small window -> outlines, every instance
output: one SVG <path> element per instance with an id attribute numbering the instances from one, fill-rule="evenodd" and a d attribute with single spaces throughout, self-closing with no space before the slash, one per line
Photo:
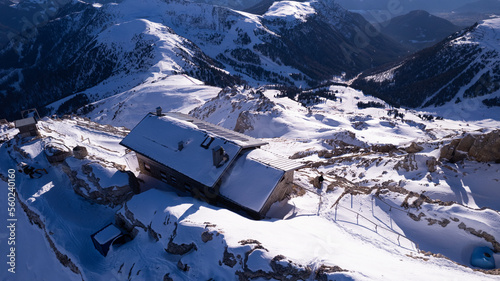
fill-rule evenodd
<path id="1" fill-rule="evenodd" d="M 208 135 L 202 143 L 201 146 L 202 147 L 206 149 L 208 149 L 211 144 L 214 140 L 214 138 L 209 136 Z"/>
<path id="2" fill-rule="evenodd" d="M 192 189 L 191 185 L 189 183 L 185 183 L 184 186 L 186 190 L 191 191 Z"/>
<path id="3" fill-rule="evenodd" d="M 175 177 L 171 176 L 170 178 L 173 183 L 176 184 L 177 183 L 177 179 Z"/>
<path id="4" fill-rule="evenodd" d="M 151 168 L 149 164 L 145 163 L 144 162 L 144 167 L 146 171 L 150 172 L 151 170 Z"/>
<path id="5" fill-rule="evenodd" d="M 162 172 L 160 173 L 161 177 L 161 180 L 164 182 L 168 182 L 168 177 L 166 173 Z"/>

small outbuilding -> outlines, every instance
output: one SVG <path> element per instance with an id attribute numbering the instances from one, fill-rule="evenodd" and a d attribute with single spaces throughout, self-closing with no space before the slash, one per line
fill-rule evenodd
<path id="1" fill-rule="evenodd" d="M 36 125 L 37 123 L 34 117 L 30 117 L 26 118 L 14 121 L 15 125 L 15 128 L 19 129 L 20 133 L 18 134 L 22 137 L 38 136 L 39 133 Z"/>
<path id="2" fill-rule="evenodd" d="M 125 236 L 120 229 L 115 226 L 115 225 L 111 223 L 97 232 L 91 235 L 91 238 L 95 248 L 104 256 L 108 256 L 107 255 L 110 249 L 113 244 L 118 241 Z"/>
<path id="3" fill-rule="evenodd" d="M 242 209 L 254 217 L 263 218 L 273 203 L 282 200 L 291 192 L 294 170 L 302 168 L 303 164 L 278 156 L 259 147 L 268 144 L 261 140 L 197 119 L 185 114 L 172 112 L 162 114 L 160 108 L 154 113 L 150 113 L 122 140 L 120 144 L 136 152 L 141 173 L 152 176 L 178 189 L 190 192 L 196 197 L 209 202 L 219 202 L 236 209 Z"/>

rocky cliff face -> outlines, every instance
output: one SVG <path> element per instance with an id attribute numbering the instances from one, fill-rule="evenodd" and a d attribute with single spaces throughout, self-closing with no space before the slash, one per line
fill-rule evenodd
<path id="1" fill-rule="evenodd" d="M 453 140 L 451 143 L 442 148 L 440 158 L 453 162 L 457 162 L 469 158 L 479 162 L 493 162 L 500 163 L 500 131 L 498 130 L 482 135 L 473 135 L 469 134 L 462 138 Z"/>

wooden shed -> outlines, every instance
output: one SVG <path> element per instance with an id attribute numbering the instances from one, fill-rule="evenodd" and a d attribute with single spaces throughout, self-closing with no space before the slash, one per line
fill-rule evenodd
<path id="1" fill-rule="evenodd" d="M 253 138 L 195 118 L 185 114 L 172 112 L 163 114 L 159 111 L 149 114 L 121 141 L 122 145 L 136 152 L 141 172 L 156 178 L 178 189 L 191 192 L 194 196 L 209 202 L 222 202 L 239 209 L 245 210 L 254 217 L 263 218 L 272 204 L 283 199 L 291 190 L 291 184 L 293 180 L 293 171 L 302 167 L 302 164 L 276 155 L 259 148 L 267 143 L 261 140 Z"/>
<path id="2" fill-rule="evenodd" d="M 20 133 L 19 134 L 21 137 L 38 136 L 39 133 L 36 125 L 37 123 L 34 117 L 30 117 L 26 118 L 14 121 L 15 125 L 15 128 L 19 129 Z"/>

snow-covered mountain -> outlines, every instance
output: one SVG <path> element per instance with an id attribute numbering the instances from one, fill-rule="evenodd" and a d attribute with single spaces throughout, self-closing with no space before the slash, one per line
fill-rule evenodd
<path id="1" fill-rule="evenodd" d="M 499 103 L 499 19 L 492 19 L 462 32 L 395 65 L 362 74 L 352 85 L 366 88 L 365 93 L 352 88 L 339 77 L 311 89 L 304 86 L 338 76 L 349 78 L 359 71 L 395 56 L 397 46 L 383 36 L 364 38 L 367 24 L 359 15 L 347 12 L 331 0 L 277 2 L 261 16 L 212 5 L 178 0 L 125 0 L 106 4 L 75 1 L 60 9 L 57 16 L 38 28 L 38 35 L 0 52 L 1 111 L 13 104 L 12 113 L 26 106 L 48 106 L 58 113 L 73 112 L 78 116 L 64 115 L 45 117 L 38 121 L 39 136 L 22 138 L 13 123 L 0 123 L 0 207 L 0 218 L 8 225 L 0 231 L 0 253 L 7 256 L 0 267 L 0 280 L 142 281 L 147 280 L 466 280 L 498 280 L 500 260 L 500 115 L 497 107 L 489 107 Z M 119 143 L 146 114 L 160 106 L 166 111 L 178 111 L 268 142 L 259 149 L 306 165 L 294 173 L 293 190 L 284 201 L 276 202 L 262 220 L 254 220 L 218 205 L 211 205 L 140 172 L 136 154 Z M 113 222 L 131 238 L 112 245 L 105 257 L 96 248 L 91 236 Z M 495 261 L 497 269 L 475 267 L 470 259 L 477 247 L 486 247 L 489 260 Z M 393 103 L 411 104 L 416 98 L 415 107 L 426 105 L 426 109 L 395 109 Z M 378 89 L 387 90 L 392 96 L 366 96 Z M 27 95 L 15 95 L 29 89 Z M 73 151 L 87 151 L 87 156 Z"/>
<path id="2" fill-rule="evenodd" d="M 190 0 L 193 2 L 205 3 L 208 4 L 222 6 L 231 8 L 237 10 L 244 10 L 253 6 L 259 3 L 262 0 Z"/>
<path id="3" fill-rule="evenodd" d="M 444 106 L 443 114 L 467 119 L 472 114 L 497 114 L 500 103 L 500 32 L 500 18 L 493 18 L 459 32 L 430 48 L 421 51 L 399 62 L 370 71 L 364 72 L 354 81 L 353 85 L 368 94 L 379 97 L 391 103 L 415 108 L 419 107 Z"/>
<path id="4" fill-rule="evenodd" d="M 36 168 L 47 169 L 38 179 L 16 172 L 17 201 L 16 260 L 18 280 L 205 280 L 253 280 L 259 278 L 274 280 L 402 280 L 495 280 L 499 270 L 480 271 L 470 266 L 470 255 L 476 246 L 485 246 L 499 251 L 498 164 L 478 162 L 471 158 L 452 163 L 440 158 L 445 145 L 467 134 L 478 141 L 486 134 L 499 140 L 497 120 L 470 121 L 467 126 L 461 121 L 431 119 L 432 112 L 408 111 L 388 114 L 389 104 L 342 85 L 325 87 L 312 92 L 289 94 L 292 89 L 256 89 L 241 87 L 227 88 L 216 95 L 216 88 L 207 88 L 207 95 L 195 92 L 197 85 L 180 74 L 162 81 L 162 87 L 170 86 L 175 95 L 160 95 L 149 90 L 152 106 L 161 101 L 176 103 L 183 94 L 212 98 L 207 104 L 191 111 L 197 116 L 231 129 L 236 128 L 250 135 L 264 137 L 270 143 L 262 149 L 308 164 L 294 175 L 295 190 L 290 198 L 273 206 L 266 219 L 254 221 L 220 207 L 207 204 L 175 191 L 163 182 L 141 175 L 143 193 L 135 195 L 131 192 L 125 171 L 137 172 L 136 157 L 118 144 L 128 130 L 120 127 L 105 126 L 80 117 L 45 118 L 39 122 L 40 137 L 31 139 L 14 137 L 18 130 L 5 125 L 0 125 L 0 154 L 4 160 L 0 164 L 0 187 L 7 191 L 9 170 L 21 161 Z M 136 229 L 136 238 L 118 247 L 113 247 L 105 258 L 94 247 L 89 236 L 115 220 L 125 221 Z M 90 154 L 84 160 L 69 156 L 62 164 L 50 164 L 46 157 L 47 149 L 62 145 L 69 147 L 84 146 Z M 101 109 L 109 108 L 108 114 L 116 113 L 115 125 L 137 122 L 143 108 L 123 106 L 112 109 L 113 97 L 103 101 Z M 125 104 L 141 104 L 141 98 L 148 102 L 147 90 L 138 88 L 121 96 Z M 7 280 L 12 277 L 3 263 L 0 277 Z M 315 189 L 320 172 L 324 178 L 323 184 Z M 7 205 L 9 197 L 2 195 L 0 203 Z M 7 218 L 7 207 L 0 211 L 2 218 Z M 0 251 L 6 252 L 6 243 L 1 243 Z M 7 239 L 8 232 L 0 232 L 1 237 Z M 185 112 L 192 107 L 179 105 Z"/>
<path id="5" fill-rule="evenodd" d="M 399 42 L 416 50 L 418 50 L 433 46 L 449 36 L 462 29 L 461 28 L 442 18 L 430 14 L 426 11 L 422 10 L 416 10 L 410 12 L 407 14 L 396 17 L 380 24 L 384 33 L 394 38 Z"/>
<path id="6" fill-rule="evenodd" d="M 142 0 L 138 1 L 125 0 L 119 3 L 93 4 L 78 1 L 69 3 L 58 10 L 59 16 L 36 29 L 36 35 L 27 39 L 11 41 L 10 47 L 0 51 L 0 84 L 2 116 L 12 118 L 20 108 L 40 106 L 71 95 L 82 93 L 72 102 L 71 107 L 77 107 L 132 88 L 146 81 L 155 81 L 172 74 L 187 74 L 208 84 L 222 86 L 240 84 L 242 79 L 252 84 L 273 83 L 305 85 L 314 84 L 345 72 L 350 77 L 365 69 L 391 61 L 406 51 L 391 40 L 381 35 L 369 37 L 362 31 L 370 26 L 361 16 L 348 12 L 333 2 L 325 0 L 300 3 L 291 1 L 278 2 L 270 13 L 260 16 L 240 12 L 223 7 L 183 1 Z M 86 91 L 97 86 L 92 92 L 100 92 L 97 96 L 87 95 Z"/>

